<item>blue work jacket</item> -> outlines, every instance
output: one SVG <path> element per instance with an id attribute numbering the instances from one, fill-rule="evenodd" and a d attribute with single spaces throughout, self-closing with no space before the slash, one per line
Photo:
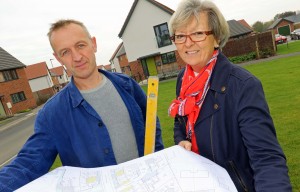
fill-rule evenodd
<path id="1" fill-rule="evenodd" d="M 256 191 L 272 192 L 277 191 L 284 192 L 291 191 L 291 187 L 286 164 L 286 158 L 277 140 L 275 130 L 265 97 L 261 83 L 257 78 L 244 69 L 229 62 L 224 55 L 220 52 L 210 82 L 210 87 L 195 125 L 195 131 L 198 148 L 201 155 L 215 162 L 227 170 L 238 190 L 251 192 Z M 186 117 L 179 116 L 175 118 L 174 135 L 174 139 L 176 144 L 183 140 L 186 140 Z M 176 95 L 179 96 L 183 73 L 182 70 L 177 79 Z"/>
<path id="2" fill-rule="evenodd" d="M 90 168 L 112 165 L 116 164 L 111 142 L 107 128 L 95 110 L 85 101 L 74 83 L 72 78 L 71 82 L 62 90 L 49 100 L 39 112 L 35 122 L 34 133 L 25 144 L 13 162 L 0 171 L 0 191 L 3 192 L 14 190 L 39 177 L 48 172 L 58 153 L 63 166 L 70 166 Z M 100 70 L 114 85 L 124 102 L 128 110 L 135 135 L 139 156 L 144 156 L 145 125 L 146 113 L 146 95 L 137 83 L 132 79 L 122 74 L 108 72 Z M 163 149 L 160 124 L 157 118 L 155 151 Z"/>

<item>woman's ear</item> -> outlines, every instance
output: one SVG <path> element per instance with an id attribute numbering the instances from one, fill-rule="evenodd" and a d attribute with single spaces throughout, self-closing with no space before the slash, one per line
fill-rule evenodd
<path id="1" fill-rule="evenodd" d="M 219 48 L 219 44 L 220 40 L 214 39 L 214 46 L 215 48 Z"/>

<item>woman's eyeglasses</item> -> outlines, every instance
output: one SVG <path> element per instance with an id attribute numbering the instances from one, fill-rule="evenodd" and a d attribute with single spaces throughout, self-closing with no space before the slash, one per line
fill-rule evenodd
<path id="1" fill-rule="evenodd" d="M 204 41 L 208 35 L 214 34 L 213 33 L 213 31 L 197 31 L 199 32 L 195 32 L 188 35 L 178 34 L 180 35 L 174 35 L 169 38 L 176 44 L 181 44 L 186 42 L 187 38 L 188 37 L 189 37 L 191 41 L 196 42 Z"/>

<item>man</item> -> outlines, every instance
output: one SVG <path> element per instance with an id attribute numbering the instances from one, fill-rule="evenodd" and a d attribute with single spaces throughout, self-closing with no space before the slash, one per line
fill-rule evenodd
<path id="1" fill-rule="evenodd" d="M 97 69 L 95 54 L 97 50 L 97 46 L 95 37 L 91 37 L 87 29 L 81 22 L 73 20 L 60 20 L 52 25 L 48 34 L 49 40 L 57 60 L 69 70 L 73 75 L 70 83 L 62 90 L 49 100 L 39 112 L 35 124 L 35 132 L 29 139 L 15 159 L 11 164 L 3 168 L 0 172 L 0 191 L 11 191 L 16 189 L 48 172 L 58 153 L 64 166 L 88 167 L 87 168 L 112 165 L 124 162 L 144 155 L 145 120 L 146 118 L 146 95 L 135 81 L 128 77 L 122 74 L 111 73 Z M 157 121 L 156 134 L 155 151 L 163 149 L 159 121 Z"/>

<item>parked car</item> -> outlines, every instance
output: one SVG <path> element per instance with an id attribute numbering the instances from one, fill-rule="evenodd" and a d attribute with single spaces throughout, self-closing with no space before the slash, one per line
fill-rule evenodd
<path id="1" fill-rule="evenodd" d="M 293 32 L 292 31 L 290 35 L 292 40 L 295 40 L 300 39 L 300 27 L 299 29 L 295 29 Z"/>
<path id="2" fill-rule="evenodd" d="M 287 41 L 287 37 L 279 34 L 275 34 L 275 43 L 277 44 L 286 43 Z"/>

